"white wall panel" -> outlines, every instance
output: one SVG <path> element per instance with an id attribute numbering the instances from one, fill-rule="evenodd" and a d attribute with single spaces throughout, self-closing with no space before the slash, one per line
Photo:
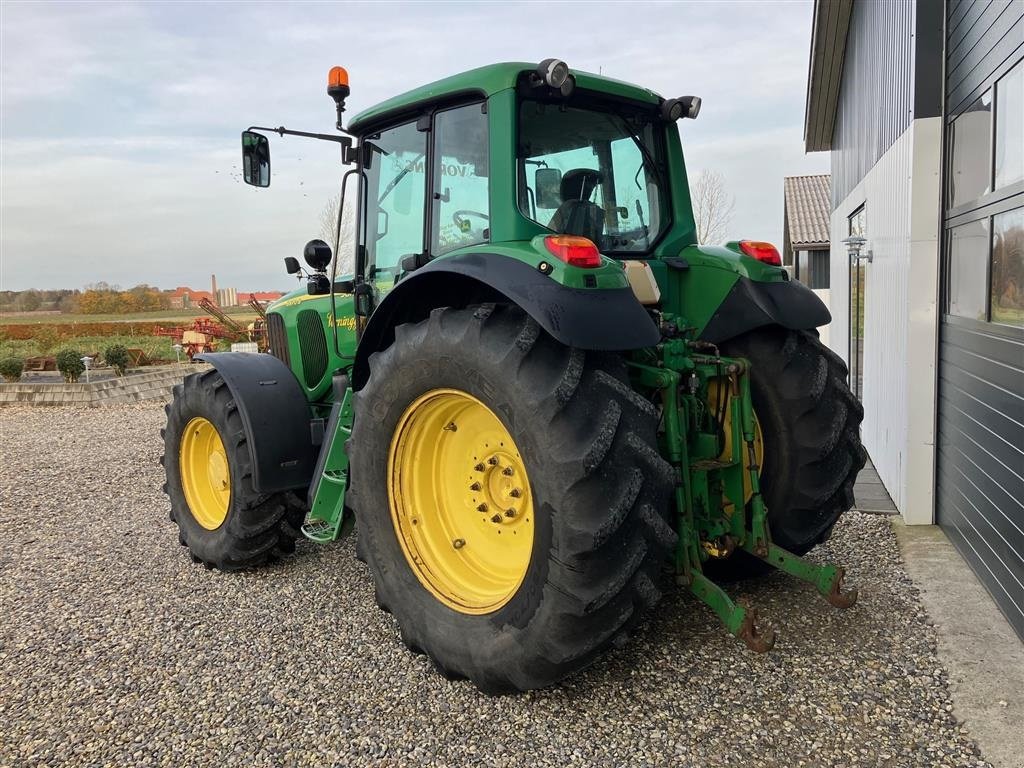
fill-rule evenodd
<path id="1" fill-rule="evenodd" d="M 831 297 L 833 321 L 830 337 L 833 348 L 848 362 L 849 324 L 849 260 L 843 240 L 848 234 L 847 219 L 861 204 L 865 206 L 867 248 L 872 252 L 872 263 L 862 262 L 865 270 L 865 309 L 862 401 L 865 408 L 862 439 L 890 496 L 902 512 L 906 507 L 907 384 L 908 280 L 910 261 L 910 209 L 913 130 L 911 125 L 890 147 L 832 215 L 832 252 Z"/>

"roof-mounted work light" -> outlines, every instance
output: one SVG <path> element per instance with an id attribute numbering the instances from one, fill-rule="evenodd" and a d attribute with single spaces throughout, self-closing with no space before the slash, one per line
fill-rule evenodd
<path id="1" fill-rule="evenodd" d="M 559 92 L 564 97 L 570 96 L 575 87 L 575 79 L 569 70 L 568 66 L 564 61 L 553 58 L 549 58 L 542 61 L 531 75 L 532 84 L 536 87 L 545 86 Z"/>
<path id="2" fill-rule="evenodd" d="M 698 116 L 701 106 L 701 98 L 696 96 L 684 96 L 678 98 L 668 99 L 663 102 L 661 106 L 661 114 L 663 119 L 670 122 L 675 122 L 682 118 L 687 118 L 694 119 Z"/>
<path id="3" fill-rule="evenodd" d="M 553 88 L 560 89 L 569 76 L 569 69 L 567 65 L 564 61 L 551 58 L 542 61 L 538 66 L 536 71 L 539 78 L 547 85 Z"/>

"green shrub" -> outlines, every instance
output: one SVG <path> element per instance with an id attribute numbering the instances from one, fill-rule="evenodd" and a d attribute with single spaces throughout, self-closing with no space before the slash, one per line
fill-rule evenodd
<path id="1" fill-rule="evenodd" d="M 118 376 L 123 376 L 130 363 L 130 359 L 126 347 L 120 344 L 115 344 L 106 348 L 103 353 L 103 357 L 106 363 L 113 368 Z"/>
<path id="2" fill-rule="evenodd" d="M 60 336 L 57 330 L 53 326 L 47 325 L 43 325 L 33 333 L 33 337 L 39 350 L 38 354 L 46 355 L 53 351 L 60 341 Z"/>
<path id="3" fill-rule="evenodd" d="M 66 381 L 71 382 L 76 382 L 78 378 L 85 370 L 85 366 L 81 359 L 82 355 L 78 350 L 66 349 L 59 352 L 56 356 L 56 364 L 58 369 L 63 375 Z"/>
<path id="4" fill-rule="evenodd" d="M 24 360 L 14 357 L 7 357 L 0 360 L 0 374 L 6 382 L 18 382 L 24 369 Z"/>

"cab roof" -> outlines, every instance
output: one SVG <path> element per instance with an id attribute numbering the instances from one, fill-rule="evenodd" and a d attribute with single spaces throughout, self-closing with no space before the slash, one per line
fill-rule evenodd
<path id="1" fill-rule="evenodd" d="M 369 127 L 386 122 L 405 113 L 413 113 L 431 103 L 459 97 L 463 95 L 476 95 L 486 98 L 500 91 L 515 87 L 521 72 L 535 70 L 538 63 L 518 62 L 506 62 L 488 65 L 460 73 L 416 88 L 391 98 L 359 113 L 351 120 L 348 130 L 355 134 L 359 134 Z M 576 79 L 577 88 L 600 92 L 612 96 L 652 104 L 659 104 L 662 98 L 651 90 L 615 79 L 576 70 L 570 68 L 570 72 Z"/>

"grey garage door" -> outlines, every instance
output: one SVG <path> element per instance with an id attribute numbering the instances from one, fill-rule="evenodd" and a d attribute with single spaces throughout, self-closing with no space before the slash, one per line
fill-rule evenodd
<path id="1" fill-rule="evenodd" d="M 992 594 L 1019 635 L 1024 639 L 1024 3 L 1005 0 L 951 0 L 947 3 L 943 295 L 939 339 L 939 371 L 937 437 L 937 520 Z"/>

